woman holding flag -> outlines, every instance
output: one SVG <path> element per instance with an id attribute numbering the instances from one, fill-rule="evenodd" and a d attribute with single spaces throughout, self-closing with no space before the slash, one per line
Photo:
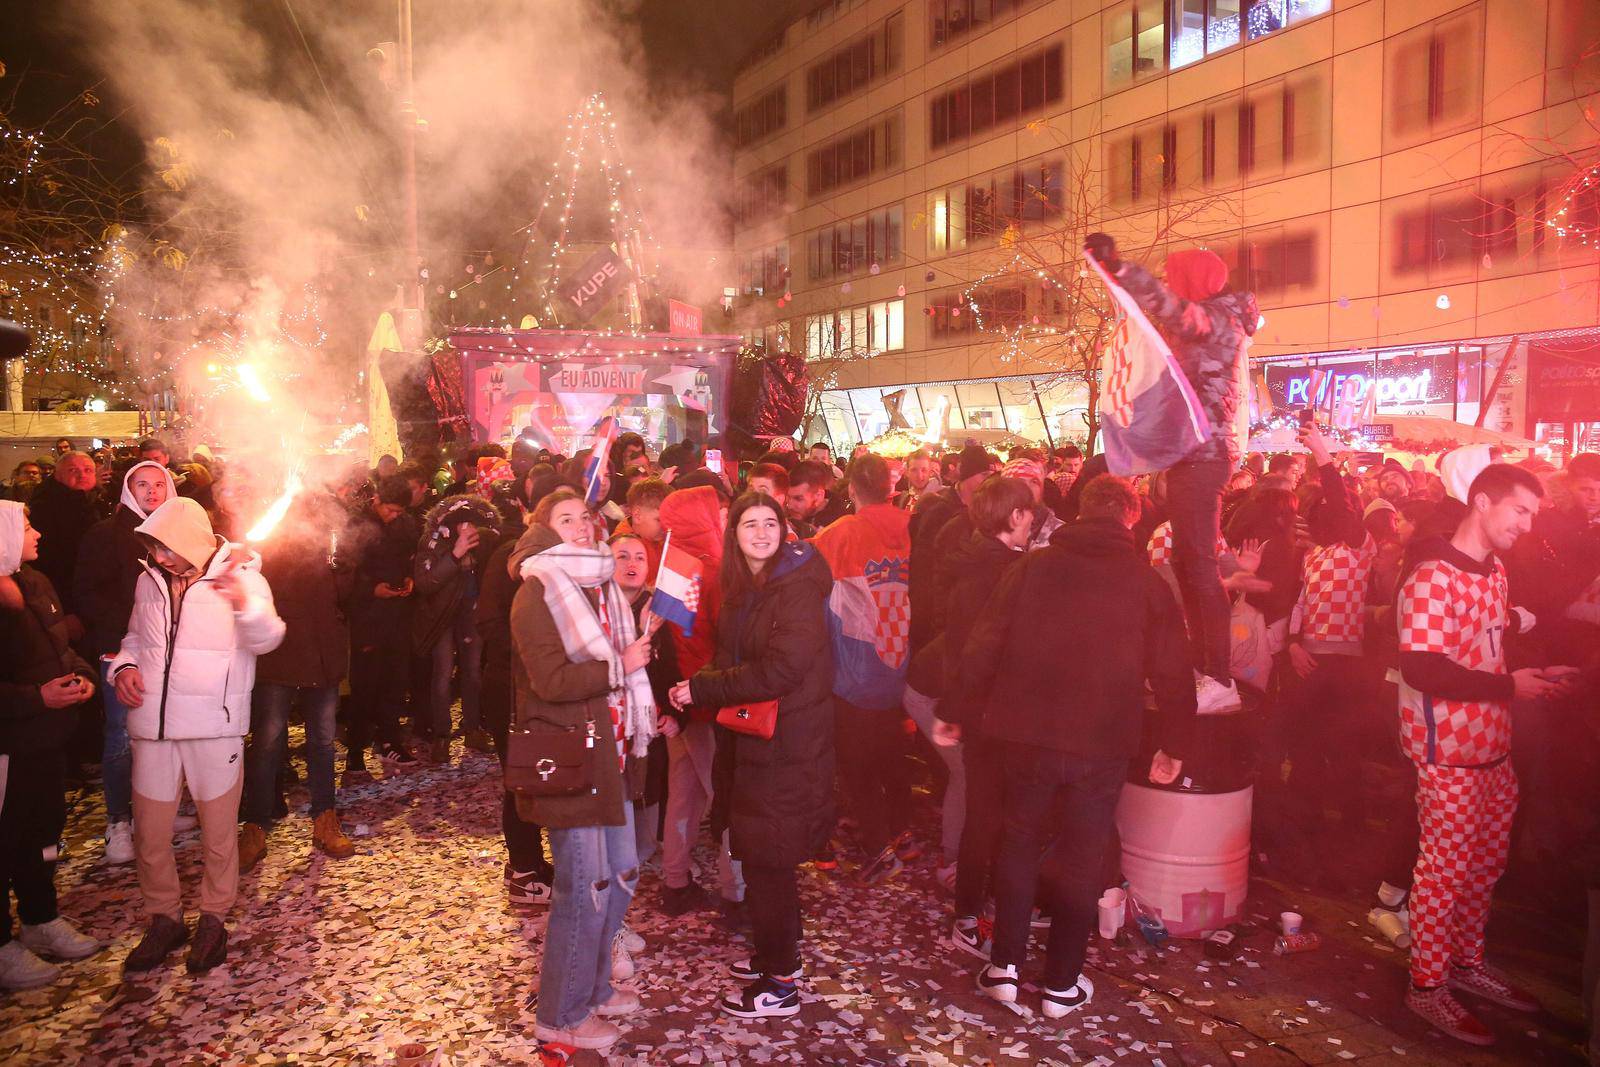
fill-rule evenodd
<path id="1" fill-rule="evenodd" d="M 802 930 L 796 871 L 825 845 L 833 826 L 834 739 L 831 652 L 825 608 L 833 583 L 830 567 L 810 544 L 790 542 L 783 508 L 766 494 L 746 493 L 734 503 L 729 517 L 722 560 L 722 603 L 714 660 L 671 690 L 674 705 L 740 710 L 775 701 L 769 736 L 718 727 L 714 827 L 727 826 L 733 854 L 743 866 L 755 954 L 729 967 L 732 976 L 750 984 L 722 1000 L 723 1011 L 745 1018 L 793 1016 L 800 1008 L 795 984 L 801 973 L 799 946 Z"/>

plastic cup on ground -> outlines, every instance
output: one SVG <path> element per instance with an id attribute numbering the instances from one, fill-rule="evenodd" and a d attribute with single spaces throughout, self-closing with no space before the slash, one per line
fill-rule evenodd
<path id="1" fill-rule="evenodd" d="M 1285 936 L 1292 936 L 1300 933 L 1303 922 L 1303 917 L 1300 913 L 1286 911 L 1280 914 L 1280 932 Z"/>
<path id="2" fill-rule="evenodd" d="M 422 1044 L 413 1042 L 399 1046 L 395 1051 L 395 1067 L 424 1067 L 431 1062 L 433 1055 L 431 1050 Z"/>
<path id="3" fill-rule="evenodd" d="M 1101 937 L 1110 940 L 1115 939 L 1124 924 L 1126 916 L 1126 892 L 1119 888 L 1107 889 L 1098 902 L 1099 914 L 1099 932 Z"/>

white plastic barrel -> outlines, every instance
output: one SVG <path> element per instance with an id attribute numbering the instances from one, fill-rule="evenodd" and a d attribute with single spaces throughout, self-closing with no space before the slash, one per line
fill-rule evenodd
<path id="1" fill-rule="evenodd" d="M 1247 893 L 1253 787 L 1225 793 L 1210 794 L 1165 790 L 1129 783 L 1124 785 L 1115 817 L 1121 838 L 1123 872 L 1138 903 L 1158 914 L 1173 937 L 1196 937 L 1234 922 L 1241 913 Z"/>

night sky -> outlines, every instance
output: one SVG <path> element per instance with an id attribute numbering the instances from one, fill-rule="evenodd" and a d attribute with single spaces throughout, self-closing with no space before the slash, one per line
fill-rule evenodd
<path id="1" fill-rule="evenodd" d="M 724 92 L 729 89 L 743 53 L 777 23 L 808 6 L 806 0 L 610 0 L 624 8 L 635 7 L 653 81 L 664 89 L 687 88 Z M 11 108 L 18 123 L 33 124 L 98 82 L 98 75 L 82 58 L 64 29 L 55 4 L 0 2 L 0 61 L 8 68 L 0 84 L 0 106 Z M 89 146 L 117 172 L 135 172 L 142 160 L 142 146 L 136 134 L 115 120 L 125 102 L 107 98 L 99 110 L 104 122 L 89 135 Z M 374 2 L 374 41 L 387 35 L 390 3 Z M 455 0 L 414 0 L 420 16 L 426 7 Z"/>

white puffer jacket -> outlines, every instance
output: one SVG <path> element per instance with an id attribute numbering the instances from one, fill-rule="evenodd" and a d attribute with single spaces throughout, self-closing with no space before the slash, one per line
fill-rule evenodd
<path id="1" fill-rule="evenodd" d="M 165 571 L 147 560 L 137 582 L 129 628 L 111 668 L 113 674 L 128 667 L 138 667 L 145 687 L 142 705 L 128 710 L 129 736 L 149 740 L 243 736 L 248 733 L 256 657 L 279 646 L 286 626 L 275 610 L 270 589 L 259 570 L 260 556 L 244 547 L 212 538 L 217 547 L 202 571 L 174 602 Z M 248 596 L 244 610 L 237 612 L 217 587 L 216 578 L 231 566 Z M 194 503 L 178 497 L 157 509 L 141 530 L 155 522 L 173 505 Z"/>

